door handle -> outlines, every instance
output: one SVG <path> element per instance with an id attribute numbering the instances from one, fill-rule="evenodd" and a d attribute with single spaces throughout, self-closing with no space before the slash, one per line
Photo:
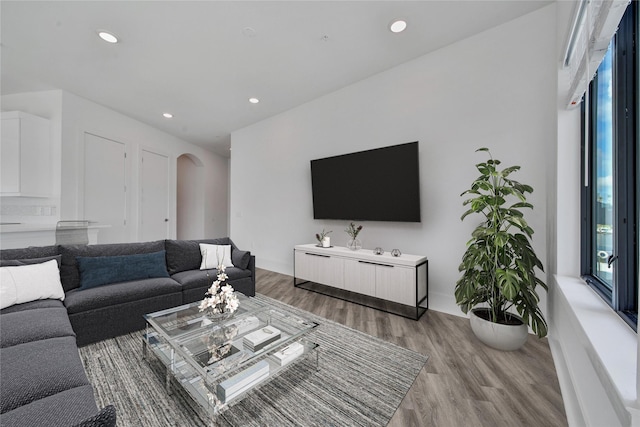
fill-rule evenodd
<path id="1" fill-rule="evenodd" d="M 169 220 L 170 219 L 166 218 L 165 217 L 164 222 L 168 222 Z"/>
<path id="2" fill-rule="evenodd" d="M 618 258 L 618 256 L 616 255 L 614 256 L 613 254 L 608 257 L 607 262 L 608 268 L 611 268 L 613 262 L 617 260 Z"/>

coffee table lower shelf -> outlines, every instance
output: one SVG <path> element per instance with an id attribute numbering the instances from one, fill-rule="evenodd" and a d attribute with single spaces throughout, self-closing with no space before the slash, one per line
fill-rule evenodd
<path id="1" fill-rule="evenodd" d="M 258 360 L 252 360 L 250 364 L 229 370 L 214 381 L 206 381 L 191 365 L 181 358 L 169 344 L 156 340 L 157 336 L 155 332 L 148 331 L 143 338 L 143 358 L 147 359 L 150 353 L 163 364 L 166 370 L 165 385 L 167 393 L 171 394 L 172 380 L 188 393 L 202 411 L 202 415 L 209 418 L 212 426 L 217 425 L 217 417 L 224 411 L 243 399 L 249 392 L 258 388 L 274 379 L 285 370 L 300 363 L 301 361 L 311 358 L 315 370 L 319 370 L 319 345 L 303 337 L 297 342 L 304 348 L 301 355 L 281 366 L 274 353 L 283 351 L 295 343 L 275 347 Z M 245 379 L 245 386 L 241 388 L 229 398 L 221 400 L 219 387 L 226 380 L 235 378 L 248 371 L 259 365 L 262 367 L 261 371 L 266 373 Z"/>

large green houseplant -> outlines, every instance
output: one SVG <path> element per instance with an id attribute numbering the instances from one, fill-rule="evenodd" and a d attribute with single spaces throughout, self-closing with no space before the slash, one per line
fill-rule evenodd
<path id="1" fill-rule="evenodd" d="M 469 197 L 462 203 L 469 209 L 462 215 L 461 220 L 472 214 L 478 215 L 483 219 L 473 232 L 459 267 L 462 277 L 456 282 L 455 293 L 456 301 L 464 313 L 472 312 L 472 328 L 474 314 L 493 324 L 507 325 L 522 324 L 526 332 L 526 325 L 530 325 L 537 337 L 544 337 L 547 333 L 547 324 L 538 305 L 539 297 L 536 291 L 538 285 L 547 291 L 547 285 L 536 276 L 536 268 L 543 272 L 543 265 L 536 255 L 530 241 L 534 231 L 527 223 L 521 210 L 525 208 L 532 209 L 532 205 L 526 201 L 526 195 L 532 193 L 532 187 L 511 179 L 511 174 L 519 170 L 521 166 L 513 166 L 499 169 L 501 162 L 493 158 L 488 148 L 477 149 L 490 155 L 488 160 L 475 166 L 481 174 L 461 196 Z M 516 309 L 519 317 L 509 312 Z"/>

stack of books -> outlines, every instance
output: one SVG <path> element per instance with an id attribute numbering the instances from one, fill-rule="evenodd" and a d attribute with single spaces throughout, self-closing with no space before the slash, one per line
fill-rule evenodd
<path id="1" fill-rule="evenodd" d="M 222 403 L 226 403 L 230 400 L 257 384 L 269 376 L 269 365 L 267 361 L 263 360 L 222 382 L 217 385 L 216 392 L 217 397 Z"/>
<path id="2" fill-rule="evenodd" d="M 268 345 L 280 339 L 281 335 L 281 331 L 274 327 L 269 325 L 250 333 L 244 337 L 243 342 L 244 348 L 249 350 L 253 352 L 257 352 Z"/>
<path id="3" fill-rule="evenodd" d="M 281 350 L 273 354 L 273 358 L 280 366 L 284 366 L 291 362 L 300 356 L 304 353 L 304 346 L 298 342 L 294 342 Z"/>

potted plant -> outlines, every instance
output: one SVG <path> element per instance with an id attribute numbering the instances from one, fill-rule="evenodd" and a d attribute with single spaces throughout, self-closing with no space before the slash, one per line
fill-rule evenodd
<path id="1" fill-rule="evenodd" d="M 317 246 L 322 247 L 327 247 L 325 248 L 331 247 L 330 242 L 330 238 L 328 235 L 333 231 L 326 231 L 323 229 L 321 233 L 316 233 L 316 238 L 318 242 Z"/>
<path id="2" fill-rule="evenodd" d="M 461 220 L 472 214 L 479 214 L 483 221 L 474 229 L 459 267 L 462 277 L 456 282 L 455 293 L 456 301 L 465 314 L 471 310 L 470 323 L 475 335 L 486 344 L 502 350 L 516 350 L 526 343 L 529 325 L 539 338 L 547 335 L 547 324 L 538 306 L 539 298 L 536 289 L 538 285 L 547 291 L 547 285 L 536 276 L 536 268 L 543 272 L 543 266 L 532 248 L 530 241 L 534 230 L 526 223 L 521 208 L 533 209 L 532 205 L 526 201 L 526 195 L 533 192 L 533 188 L 512 179 L 511 174 L 519 170 L 520 165 L 499 169 L 500 161 L 493 158 L 487 147 L 476 150 L 489 154 L 489 160 L 476 165 L 480 175 L 461 196 L 471 196 L 462 203 L 470 208 L 462 215 Z M 514 308 L 520 316 L 512 313 Z"/>

